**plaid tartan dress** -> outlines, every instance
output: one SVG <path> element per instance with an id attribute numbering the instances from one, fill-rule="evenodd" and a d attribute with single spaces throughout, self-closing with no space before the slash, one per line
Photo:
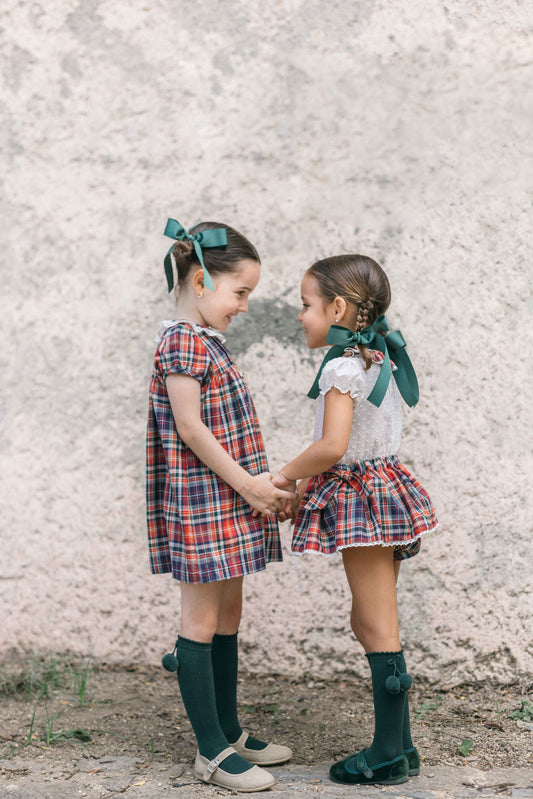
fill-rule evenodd
<path id="1" fill-rule="evenodd" d="M 321 436 L 324 396 L 333 386 L 344 393 L 350 393 L 354 401 L 354 419 L 347 453 L 339 463 L 309 480 L 295 523 L 292 545 L 293 552 L 300 555 L 310 551 L 330 556 L 349 546 L 394 546 L 394 560 L 411 558 L 420 551 L 420 536 L 436 529 L 438 524 L 431 501 L 426 491 L 393 454 L 400 444 L 401 424 L 401 396 L 392 378 L 380 409 L 365 400 L 377 379 L 382 360 L 381 353 L 373 353 L 374 363 L 368 371 L 364 370 L 363 362 L 358 353 L 351 358 L 332 359 L 324 368 L 319 383 L 322 396 L 319 401 L 315 439 Z"/>
<path id="2" fill-rule="evenodd" d="M 195 378 L 201 383 L 201 419 L 226 450 L 247 472 L 254 475 L 269 470 L 254 406 L 242 375 L 221 340 L 221 336 L 190 322 L 176 322 L 165 331 L 156 351 L 150 384 L 146 450 L 147 462 L 146 492 L 148 537 L 151 569 L 153 573 L 169 572 L 180 581 L 194 583 L 211 582 L 249 574 L 264 569 L 267 562 L 282 560 L 277 521 L 270 517 L 252 516 L 253 509 L 223 480 L 202 463 L 178 436 L 165 384 L 168 374 L 184 374 Z"/>

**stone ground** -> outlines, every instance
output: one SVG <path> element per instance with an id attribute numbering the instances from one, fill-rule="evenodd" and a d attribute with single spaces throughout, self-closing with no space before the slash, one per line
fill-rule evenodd
<path id="1" fill-rule="evenodd" d="M 59 799 L 124 796 L 128 799 L 229 795 L 228 791 L 197 782 L 192 773 L 195 742 L 178 696 L 175 678 L 154 667 L 113 668 L 84 661 L 73 665 L 67 658 L 51 658 L 46 662 L 21 664 L 0 669 L 0 796 L 21 799 Z M 266 794 L 274 799 L 303 796 L 338 797 L 408 797 L 412 799 L 443 799 L 447 797 L 533 797 L 533 707 L 531 686 L 463 685 L 445 691 L 418 684 L 411 691 L 412 727 L 422 758 L 422 774 L 402 785 L 353 788 L 331 784 L 326 773 L 331 762 L 365 745 L 372 732 L 371 695 L 367 684 L 350 675 L 331 683 L 309 678 L 298 682 L 281 677 L 241 674 L 239 688 L 241 718 L 248 729 L 291 745 L 295 754 L 292 763 L 273 769 L 278 784 Z"/>

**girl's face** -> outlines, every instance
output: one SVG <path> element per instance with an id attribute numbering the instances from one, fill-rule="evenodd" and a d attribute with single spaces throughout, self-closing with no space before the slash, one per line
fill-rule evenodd
<path id="1" fill-rule="evenodd" d="M 305 274 L 301 284 L 301 294 L 303 307 L 297 318 L 302 325 L 307 346 L 311 349 L 326 346 L 326 341 L 330 326 L 336 322 L 336 311 L 334 301 L 327 303 L 319 292 L 318 280 L 312 275 Z"/>
<path id="2" fill-rule="evenodd" d="M 213 280 L 215 288 L 214 292 L 204 288 L 203 295 L 196 306 L 201 317 L 202 323 L 221 331 L 225 331 L 235 316 L 240 313 L 248 311 L 248 298 L 257 285 L 260 277 L 260 264 L 253 260 L 244 259 L 236 263 L 236 270 L 230 273 L 214 275 Z"/>

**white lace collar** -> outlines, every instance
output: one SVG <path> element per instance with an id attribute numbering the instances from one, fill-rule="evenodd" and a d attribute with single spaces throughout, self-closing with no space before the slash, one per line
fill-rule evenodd
<path id="1" fill-rule="evenodd" d="M 210 327 L 206 327 L 192 321 L 183 319 L 177 320 L 163 320 L 160 324 L 157 334 L 154 340 L 157 344 L 161 341 L 164 334 L 167 330 L 175 326 L 181 322 L 186 322 L 192 326 L 195 332 L 200 333 L 204 333 L 221 341 L 221 343 L 225 343 L 226 339 L 221 333 Z"/>

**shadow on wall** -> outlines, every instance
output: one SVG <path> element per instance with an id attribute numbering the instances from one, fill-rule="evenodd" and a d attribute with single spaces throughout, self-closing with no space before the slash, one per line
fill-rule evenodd
<path id="1" fill-rule="evenodd" d="M 285 345 L 289 345 L 301 352 L 309 355 L 310 351 L 306 347 L 300 324 L 296 321 L 300 308 L 277 298 L 275 299 L 260 299 L 251 301 L 249 313 L 238 316 L 227 333 L 228 346 L 233 355 L 237 357 L 246 353 L 254 344 L 263 342 L 265 336 L 270 336 Z"/>

